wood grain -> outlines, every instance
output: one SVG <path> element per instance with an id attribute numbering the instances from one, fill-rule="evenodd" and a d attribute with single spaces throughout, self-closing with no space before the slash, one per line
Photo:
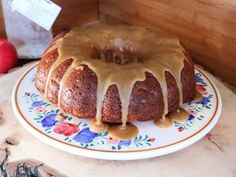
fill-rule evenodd
<path id="1" fill-rule="evenodd" d="M 63 30 L 67 30 L 74 26 L 84 24 L 93 21 L 97 20 L 98 8 L 98 1 L 96 0 L 54 0 L 52 1 L 62 7 L 62 9 L 60 13 L 53 26 L 53 30 L 54 34 L 56 34 L 61 31 Z M 1 4 L 1 0 L 0 3 L 0 37 L 6 37 L 5 33 L 3 15 Z"/>
<path id="2" fill-rule="evenodd" d="M 215 74 L 231 84 L 236 86 L 236 5 L 236 1 L 228 0 L 144 0 L 131 0 L 127 1 L 105 0 L 92 0 L 69 0 L 65 1 L 61 0 L 54 0 L 54 2 L 61 6 L 62 10 L 53 27 L 54 34 L 56 34 L 62 30 L 67 30 L 74 26 L 83 24 L 97 20 L 98 16 L 101 21 L 111 23 L 123 23 L 143 25 L 162 35 L 172 35 L 178 37 L 185 46 L 189 49 L 196 62 L 202 65 Z M 0 37 L 5 37 L 3 18 L 1 4 L 0 0 Z"/>
<path id="3" fill-rule="evenodd" d="M 54 0 L 55 3 L 62 7 L 62 10 L 53 26 L 53 31 L 55 34 L 61 31 L 62 30 L 67 30 L 74 26 L 80 25 L 91 22 L 97 20 L 98 8 L 98 1 L 96 0 Z"/>
<path id="4" fill-rule="evenodd" d="M 0 115 L 4 121 L 0 126 L 0 149 L 6 148 L 10 151 L 9 162 L 13 162 L 26 159 L 34 159 L 42 162 L 70 177 L 121 177 L 125 176 L 140 177 L 144 176 L 145 177 L 235 177 L 236 171 L 236 131 L 235 127 L 236 121 L 235 117 L 236 113 L 236 95 L 223 84 L 209 73 L 206 72 L 218 88 L 222 97 L 223 107 L 220 119 L 210 133 L 200 140 L 192 145 L 180 151 L 160 157 L 140 160 L 124 161 L 109 161 L 85 158 L 59 150 L 41 141 L 34 136 L 26 129 L 19 122 L 14 114 L 12 107 L 11 95 L 15 84 L 21 75 L 34 65 L 36 63 L 32 63 L 16 69 L 5 75 L 0 78 L 0 86 Z M 4 143 L 5 138 L 12 136 L 17 137 L 20 141 L 18 145 L 11 145 Z M 0 161 L 1 159 L 1 150 L 0 152 Z M 160 137 L 156 137 L 158 141 Z"/>
<path id="5" fill-rule="evenodd" d="M 100 0 L 99 7 L 99 19 L 104 22 L 113 23 L 125 23 L 143 25 L 159 33 L 166 35 L 173 35 L 179 38 L 184 45 L 189 49 L 196 62 L 202 65 L 215 74 L 219 76 L 223 79 L 236 86 L 236 1 L 226 0 L 145 0 L 147 1 L 139 0 L 119 1 L 113 0 Z"/>

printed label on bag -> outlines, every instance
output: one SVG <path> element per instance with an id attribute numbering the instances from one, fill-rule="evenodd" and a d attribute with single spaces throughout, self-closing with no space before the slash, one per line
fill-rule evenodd
<path id="1" fill-rule="evenodd" d="M 61 9 L 62 8 L 49 0 L 13 0 L 12 4 L 12 8 L 13 8 L 20 13 L 36 23 L 47 30 L 50 30 L 51 27 L 58 15 Z"/>

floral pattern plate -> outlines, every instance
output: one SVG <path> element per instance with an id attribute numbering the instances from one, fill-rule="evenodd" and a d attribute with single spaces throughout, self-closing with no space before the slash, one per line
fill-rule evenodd
<path id="1" fill-rule="evenodd" d="M 42 95 L 38 92 L 34 86 L 36 71 L 36 66 L 34 66 L 21 77 L 14 89 L 12 99 L 13 107 L 18 119 L 28 131 L 44 142 L 56 148 L 72 153 L 83 156 L 94 158 L 116 160 L 127 160 L 148 158 L 163 155 L 177 151 L 190 145 L 200 139 L 210 131 L 216 123 L 219 118 L 221 111 L 221 99 L 218 90 L 212 82 L 200 69 L 196 68 L 195 73 L 197 85 L 196 88 L 203 96 L 201 100 L 191 102 L 184 105 L 184 109 L 188 111 L 190 114 L 186 122 L 177 122 L 176 120 L 171 128 L 163 129 L 156 127 L 152 121 L 146 122 L 133 122 L 139 129 L 139 134 L 134 139 L 127 141 L 116 140 L 112 138 L 106 133 L 94 133 L 89 129 L 87 120 L 81 120 L 62 112 L 56 107 L 44 99 Z"/>

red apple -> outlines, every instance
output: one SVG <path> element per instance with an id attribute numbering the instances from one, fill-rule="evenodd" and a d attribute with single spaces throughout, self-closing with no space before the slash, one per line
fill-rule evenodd
<path id="1" fill-rule="evenodd" d="M 0 39 L 0 73 L 5 73 L 16 65 L 17 61 L 17 52 L 15 48 L 11 43 L 4 39 Z"/>

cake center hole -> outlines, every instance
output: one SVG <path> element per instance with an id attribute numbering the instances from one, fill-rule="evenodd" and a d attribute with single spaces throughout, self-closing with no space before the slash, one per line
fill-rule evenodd
<path id="1" fill-rule="evenodd" d="M 141 63 L 145 61 L 145 56 L 137 52 L 133 52 L 129 49 L 123 48 L 124 47 L 110 48 L 106 47 L 105 49 L 101 49 L 93 46 L 92 49 L 91 54 L 91 58 L 96 59 L 100 59 L 104 61 L 105 62 L 109 62 L 119 64 L 137 63 Z"/>

